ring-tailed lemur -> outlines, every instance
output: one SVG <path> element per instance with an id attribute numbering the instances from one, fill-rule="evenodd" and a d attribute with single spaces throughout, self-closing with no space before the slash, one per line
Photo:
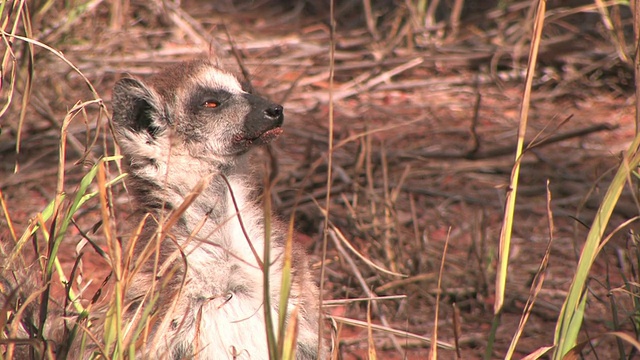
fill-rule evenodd
<path id="1" fill-rule="evenodd" d="M 144 221 L 143 233 L 123 241 L 123 253 L 130 245 L 135 256 L 128 269 L 131 278 L 124 293 L 124 320 L 128 330 L 124 342 L 136 342 L 138 358 L 201 359 L 268 359 L 263 278 L 265 231 L 265 215 L 251 179 L 248 153 L 256 146 L 268 143 L 282 133 L 283 107 L 243 91 L 237 79 L 204 59 L 175 64 L 143 82 L 129 77 L 117 81 L 113 93 L 113 127 L 128 169 L 127 185 L 137 209 L 134 224 Z M 297 313 L 297 359 L 317 359 L 326 357 L 326 351 L 318 339 L 320 315 L 318 308 L 318 291 L 309 271 L 304 251 L 294 245 L 291 270 L 292 285 L 286 309 L 279 309 L 286 234 L 281 225 L 267 213 L 271 225 L 269 266 L 271 279 L 269 293 L 271 311 L 275 324 L 280 311 L 285 311 L 290 322 L 291 314 Z M 80 345 L 73 344 L 68 352 L 74 356 L 87 358 L 88 354 L 77 354 Z M 94 320 L 94 329 L 104 326 L 99 318 Z M 135 340 L 135 329 L 143 329 Z M 92 345 L 85 345 L 91 351 L 97 350 Z"/>

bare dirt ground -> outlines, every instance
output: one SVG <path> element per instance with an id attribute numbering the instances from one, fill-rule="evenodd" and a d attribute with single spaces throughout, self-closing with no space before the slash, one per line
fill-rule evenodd
<path id="1" fill-rule="evenodd" d="M 330 84 L 330 29 L 328 4 L 302 1 L 212 2 L 188 0 L 178 8 L 174 3 L 94 1 L 73 18 L 67 9 L 55 6 L 42 16 L 33 13 L 34 38 L 57 49 L 88 78 L 109 108 L 113 82 L 126 74 L 143 77 L 169 63 L 200 56 L 219 57 L 224 67 L 240 72 L 235 49 L 256 90 L 285 105 L 287 131 L 271 148 L 277 184 L 273 196 L 278 211 L 286 220 L 294 209 L 299 238 L 314 256 L 316 270 L 321 266 L 330 113 L 334 113 L 334 143 L 328 248 L 324 284 L 326 300 L 400 295 L 404 297 L 380 300 L 370 309 L 373 322 L 428 337 L 433 335 L 438 275 L 446 238 L 450 241 L 443 275 L 438 324 L 438 340 L 454 344 L 454 318 L 460 319 L 460 358 L 480 358 L 484 352 L 493 315 L 494 277 L 505 192 L 512 167 L 530 33 L 529 2 L 509 2 L 503 6 L 466 2 L 458 28 L 443 20 L 420 32 L 403 20 L 403 2 L 382 1 L 373 5 L 377 20 L 376 31 L 367 26 L 361 2 L 351 0 L 336 6 L 335 77 Z M 505 308 L 493 357 L 502 358 L 517 325 L 533 278 L 549 241 L 546 185 L 548 180 L 554 221 L 552 249 L 546 281 L 518 347 L 516 358 L 553 343 L 555 322 L 566 295 L 589 224 L 619 158 L 635 134 L 632 69 L 621 60 L 592 2 L 574 1 L 571 6 L 551 3 L 542 43 L 527 132 L 536 145 L 524 155 Z M 33 63 L 35 74 L 23 127 L 18 127 L 24 77 L 17 84 L 18 93 L 0 122 L 0 186 L 15 228 L 21 233 L 30 221 L 55 195 L 60 125 L 70 107 L 93 98 L 78 73 L 50 52 L 36 46 Z M 635 276 L 635 236 L 631 227 L 613 235 L 591 276 L 584 339 L 616 328 L 634 334 L 634 309 L 631 296 L 621 295 Z M 113 153 L 106 117 L 98 120 L 97 106 L 71 121 L 65 191 L 71 194 L 90 164 L 106 151 Z M 379 359 L 426 358 L 429 344 L 419 340 L 373 331 Z M 367 329 L 343 325 L 338 336 L 343 360 L 367 357 Z M 330 304 L 328 314 L 366 321 L 368 301 Z M 109 269 L 85 248 L 84 281 L 102 282 Z M 618 206 L 612 224 L 616 225 L 638 214 L 638 203 L 629 191 Z M 582 353 L 587 358 L 608 358 L 617 345 L 613 340 L 602 339 Z M 351 251 L 335 247 L 339 234 L 370 262 L 406 277 L 391 276 L 371 267 Z M 88 209 L 76 218 L 79 228 L 88 233 L 99 217 Z M 79 232 L 74 228 L 63 261 L 72 267 Z M 617 9 L 622 30 L 631 26 L 627 7 Z M 116 209 L 126 216 L 128 199 L 121 189 Z M 98 130 L 100 134 L 89 155 L 84 157 L 85 145 Z M 9 238 L 5 217 L 0 220 L 0 237 Z M 456 351 L 440 350 L 439 359 L 456 358 Z M 17 70 L 23 74 L 28 63 L 20 59 Z M 21 135 L 20 154 L 15 153 L 18 131 Z M 581 6 L 590 6 L 586 12 L 571 11 Z"/>

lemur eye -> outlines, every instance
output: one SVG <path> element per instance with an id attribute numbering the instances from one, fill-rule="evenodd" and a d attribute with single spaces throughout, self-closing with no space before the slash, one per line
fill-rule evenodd
<path id="1" fill-rule="evenodd" d="M 213 100 L 208 100 L 204 102 L 203 106 L 206 108 L 216 108 L 221 104 L 217 101 Z"/>

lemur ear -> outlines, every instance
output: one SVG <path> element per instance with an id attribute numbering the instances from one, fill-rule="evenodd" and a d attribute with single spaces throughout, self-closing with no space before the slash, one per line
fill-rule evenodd
<path id="1" fill-rule="evenodd" d="M 123 78 L 115 84 L 113 92 L 113 123 L 117 130 L 121 132 L 126 131 L 137 133 L 142 133 L 154 139 L 165 128 L 164 119 L 164 112 L 159 98 L 157 94 L 141 81 L 130 78 Z"/>

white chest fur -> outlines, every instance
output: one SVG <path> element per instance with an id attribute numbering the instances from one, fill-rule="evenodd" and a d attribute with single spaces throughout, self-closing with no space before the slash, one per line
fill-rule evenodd
<path id="1" fill-rule="evenodd" d="M 191 349 L 191 353 L 201 359 L 268 359 L 263 294 L 263 272 L 261 266 L 264 248 L 263 212 L 249 197 L 249 192 L 240 179 L 229 178 L 231 190 L 227 195 L 226 218 L 216 222 L 206 223 L 185 249 L 188 264 L 187 277 L 188 285 L 181 296 L 187 309 L 175 309 L 174 315 L 184 314 L 179 319 L 173 315 L 174 339 L 164 339 L 172 343 L 166 345 L 171 349 Z M 278 264 L 272 264 L 270 294 L 278 294 L 281 276 Z M 280 248 L 271 252 L 271 259 L 281 259 Z M 278 314 L 272 311 L 275 320 Z"/>

